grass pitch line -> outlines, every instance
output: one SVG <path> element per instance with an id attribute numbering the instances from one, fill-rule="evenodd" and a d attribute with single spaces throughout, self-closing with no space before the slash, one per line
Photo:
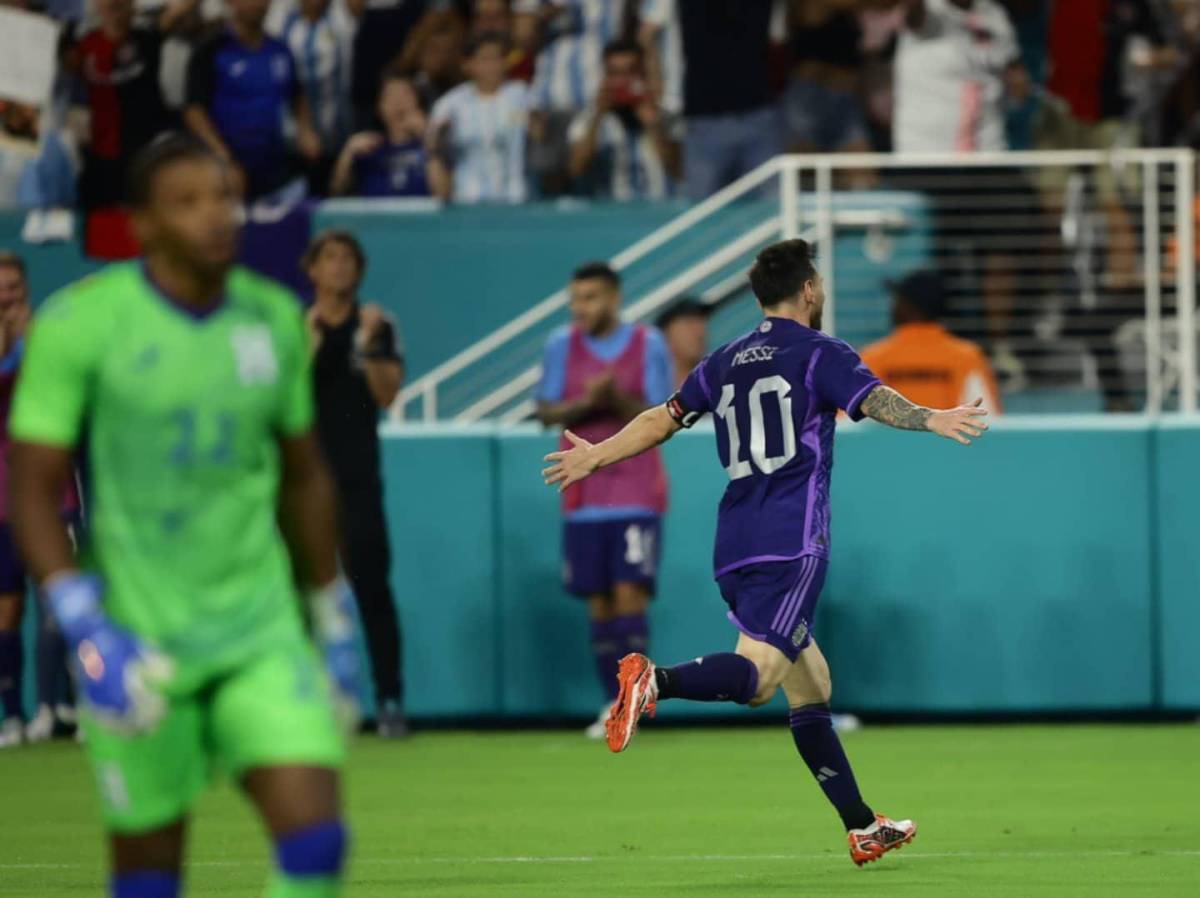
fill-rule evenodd
<path id="1" fill-rule="evenodd" d="M 834 860 L 841 864 L 845 859 L 842 853 L 831 850 L 820 853 L 796 854 L 727 854 L 641 855 L 633 851 L 623 855 L 597 856 L 442 856 L 438 857 L 360 858 L 351 860 L 351 866 L 396 866 L 438 864 L 580 864 L 607 863 L 621 859 L 661 863 L 741 863 L 759 861 L 809 861 Z M 904 859 L 958 859 L 981 858 L 1012 859 L 1047 859 L 1063 857 L 1195 857 L 1200 858 L 1200 849 L 1160 850 L 1113 850 L 923 852 L 906 850 Z M 52 863 L 0 864 L 0 870 L 60 870 L 85 869 L 92 865 Z M 187 863 L 186 867 L 205 868 L 234 868 L 263 866 L 257 862 L 202 860 Z"/>

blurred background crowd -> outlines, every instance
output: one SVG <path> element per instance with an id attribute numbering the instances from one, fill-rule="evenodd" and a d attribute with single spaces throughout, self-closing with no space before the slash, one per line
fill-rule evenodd
<path id="1" fill-rule="evenodd" d="M 61 23 L 54 100 L 43 108 L 4 100 L 5 149 L 0 160 L 0 207 L 79 207 L 91 213 L 120 203 L 124 169 L 133 154 L 164 129 L 186 127 L 233 162 L 249 199 L 339 195 L 433 197 L 460 203 L 517 203 L 540 198 L 584 196 L 626 200 L 705 196 L 779 152 L 920 151 L 1178 145 L 1199 143 L 1200 6 L 1191 0 L 536 0 L 170 0 L 5 0 L 5 4 Z M 869 187 L 872 172 L 854 174 Z"/>

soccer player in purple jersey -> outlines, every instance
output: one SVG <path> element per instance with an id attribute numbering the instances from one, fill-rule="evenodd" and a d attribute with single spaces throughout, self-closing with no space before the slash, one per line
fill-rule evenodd
<path id="1" fill-rule="evenodd" d="M 859 866 L 911 841 L 917 830 L 912 820 L 893 821 L 865 804 L 830 718 L 831 681 L 828 665 L 812 636 L 811 626 L 829 557 L 829 491 L 836 414 L 842 408 L 853 421 L 867 416 L 898 429 L 931 432 L 966 445 L 988 428 L 978 404 L 941 411 L 917 406 L 879 382 L 848 344 L 819 332 L 825 293 L 805 240 L 788 240 L 762 250 L 749 274 L 766 319 L 754 331 L 718 349 L 699 364 L 668 403 L 646 410 L 615 435 L 594 445 L 568 432 L 572 447 L 546 456 L 545 482 L 564 489 L 603 468 L 655 447 L 710 412 L 714 415 L 718 454 L 731 480 L 720 505 L 714 557 L 715 575 L 739 638 L 734 652 L 712 654 L 671 668 L 658 667 L 644 654 L 629 654 L 620 663 L 618 700 L 607 722 L 608 747 L 616 753 L 628 747 L 642 714 L 652 714 L 660 700 L 727 701 L 755 706 L 769 702 L 781 686 L 788 700 L 790 725 L 797 749 L 847 828 L 852 860 Z"/>

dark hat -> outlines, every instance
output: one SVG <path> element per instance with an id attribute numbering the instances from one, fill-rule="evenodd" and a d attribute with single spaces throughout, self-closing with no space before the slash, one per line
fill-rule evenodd
<path id="1" fill-rule="evenodd" d="M 919 270 L 910 273 L 898 280 L 885 281 L 886 286 L 895 295 L 903 299 L 920 310 L 925 318 L 932 321 L 940 318 L 946 313 L 947 293 L 943 280 L 939 274 L 931 270 Z"/>
<path id="2" fill-rule="evenodd" d="M 675 320 L 686 317 L 695 317 L 708 318 L 713 312 L 712 306 L 690 297 L 685 297 L 670 306 L 659 315 L 655 322 L 655 326 L 661 330 L 666 328 Z"/>

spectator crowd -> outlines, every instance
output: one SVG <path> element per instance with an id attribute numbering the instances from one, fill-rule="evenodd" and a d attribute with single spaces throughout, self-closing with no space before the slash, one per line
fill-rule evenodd
<path id="1" fill-rule="evenodd" d="M 170 0 L 159 6 L 129 0 L 9 0 L 4 4 L 61 21 L 60 74 L 53 99 L 34 121 L 18 102 L 3 101 L 5 128 L 38 131 L 36 158 L 5 148 L 0 163 L 0 206 L 105 208 L 120 202 L 124 170 L 133 153 L 163 130 L 185 126 L 230 162 L 248 199 L 333 195 L 433 197 L 460 203 L 509 203 L 565 195 L 634 200 L 705 196 L 779 152 L 991 150 L 1014 148 L 1200 143 L 1196 98 L 1200 60 L 1200 8 L 1191 0 L 281 0 Z"/>

